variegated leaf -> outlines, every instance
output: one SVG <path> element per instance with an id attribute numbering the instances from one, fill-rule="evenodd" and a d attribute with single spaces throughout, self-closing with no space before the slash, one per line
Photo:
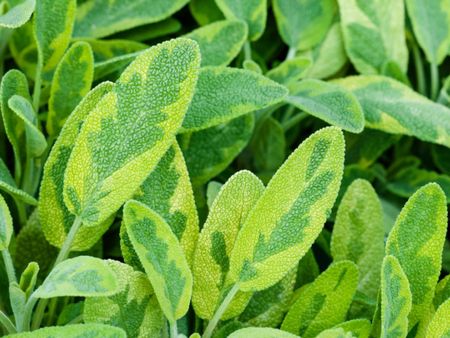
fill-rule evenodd
<path id="1" fill-rule="evenodd" d="M 369 338 L 370 333 L 371 329 L 371 323 L 369 320 L 365 319 L 354 319 L 339 324 L 334 327 L 335 328 L 341 328 L 345 330 L 347 332 L 351 332 L 352 335 L 356 338 Z"/>
<path id="2" fill-rule="evenodd" d="M 21 26 L 27 22 L 30 18 L 35 8 L 36 0 L 26 0 L 22 2 L 11 8 L 4 14 L 0 15 L 0 28 L 7 28 L 12 29 L 17 28 Z"/>
<path id="3" fill-rule="evenodd" d="M 450 336 L 450 298 L 445 302 L 438 308 L 431 321 L 428 328 L 426 335 L 427 338 L 446 338 Z"/>
<path id="4" fill-rule="evenodd" d="M 4 338 L 52 338 L 56 337 L 73 338 L 127 338 L 126 333 L 121 329 L 107 325 L 97 324 L 72 324 L 72 325 L 49 327 L 42 328 L 31 332 L 24 332 L 7 336 Z"/>
<path id="5" fill-rule="evenodd" d="M 443 303 L 448 299 L 450 298 L 450 275 L 448 275 L 441 280 L 440 280 L 436 287 L 435 294 L 433 301 L 434 307 L 436 309 Z M 446 250 L 445 248 L 444 251 Z"/>
<path id="6" fill-rule="evenodd" d="M 297 57 L 297 58 L 286 60 L 278 65 L 277 67 L 273 68 L 266 73 L 266 76 L 275 81 L 279 83 L 287 85 L 300 79 L 305 76 L 310 67 L 312 63 L 310 58 L 304 57 Z"/>

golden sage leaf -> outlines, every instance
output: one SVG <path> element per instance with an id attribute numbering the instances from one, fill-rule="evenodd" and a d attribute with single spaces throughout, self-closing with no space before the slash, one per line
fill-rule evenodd
<path id="1" fill-rule="evenodd" d="M 25 24 L 30 18 L 35 8 L 36 0 L 26 0 L 19 4 L 18 4 L 10 9 L 4 14 L 0 15 L 0 29 L 3 28 L 15 29 Z"/>
<path id="2" fill-rule="evenodd" d="M 11 238 L 14 231 L 13 228 L 12 218 L 7 204 L 2 195 L 0 195 L 0 251 L 8 249 Z"/>
<path id="3" fill-rule="evenodd" d="M 344 321 L 358 284 L 358 270 L 355 264 L 349 261 L 340 261 L 329 266 L 315 281 L 301 289 L 297 299 L 290 308 L 281 326 L 282 329 L 305 338 L 312 338 L 324 330 L 331 328 Z"/>
<path id="4" fill-rule="evenodd" d="M 124 202 L 132 196 L 154 168 L 173 142 L 175 134 L 180 126 L 192 98 L 197 79 L 200 57 L 198 46 L 194 41 L 181 38 L 162 43 L 139 55 L 132 64 L 128 66 L 116 83 L 112 91 L 105 95 L 86 119 L 77 138 L 65 172 L 64 185 L 64 200 L 70 212 L 78 216 L 84 225 L 91 226 L 100 224 L 117 211 Z"/>
<path id="5" fill-rule="evenodd" d="M 446 338 L 450 336 L 450 297 L 438 308 L 431 321 L 428 327 L 426 337 L 429 338 Z"/>
<path id="6" fill-rule="evenodd" d="M 409 329 L 420 323 L 417 337 L 423 337 L 428 315 L 433 299 L 437 282 L 440 274 L 443 248 L 447 226 L 447 203 L 445 195 L 440 187 L 434 182 L 421 188 L 410 198 L 401 211 L 389 235 L 386 245 L 386 254 L 396 257 L 406 275 L 410 285 L 412 297 L 412 308 L 408 318 Z"/>
<path id="7" fill-rule="evenodd" d="M 66 52 L 57 67 L 52 82 L 48 106 L 49 110 L 46 123 L 47 132 L 52 136 L 57 136 L 69 115 L 90 90 L 93 79 L 94 65 L 94 60 L 91 48 L 89 44 L 85 42 L 76 42 Z"/>
<path id="8" fill-rule="evenodd" d="M 299 337 L 290 333 L 280 330 L 272 328 L 254 327 L 244 328 L 236 331 L 227 337 L 230 338 L 299 338 Z"/>
<path id="9" fill-rule="evenodd" d="M 200 318 L 211 319 L 223 298 L 223 294 L 226 290 L 225 283 L 225 278 L 229 270 L 230 257 L 236 238 L 250 211 L 264 191 L 264 184 L 254 175 L 247 171 L 239 171 L 230 178 L 222 187 L 211 208 L 207 219 L 201 231 L 195 252 L 193 266 L 194 283 L 192 301 L 196 313 Z M 238 293 L 222 317 L 222 321 L 236 316 L 244 310 L 251 296 L 251 293 Z"/>
<path id="10" fill-rule="evenodd" d="M 137 254 L 152 285 L 157 298 L 164 314 L 171 324 L 185 315 L 188 310 L 192 291 L 192 275 L 185 256 L 178 239 L 169 226 L 158 214 L 144 204 L 133 200 L 126 203 L 124 209 L 124 221 L 129 238 Z"/>
<path id="11" fill-rule="evenodd" d="M 73 338 L 89 337 L 90 338 L 127 338 L 125 331 L 119 328 L 107 325 L 97 324 L 73 324 L 71 325 L 48 327 L 43 328 L 30 332 L 24 332 L 7 336 L 4 338 L 52 338 L 56 337 Z"/>
<path id="12" fill-rule="evenodd" d="M 301 144 L 289 157 L 272 178 L 263 194 L 250 213 L 237 237 L 230 259 L 230 269 L 227 279 L 229 284 L 237 284 L 242 291 L 256 291 L 264 289 L 276 283 L 292 269 L 308 250 L 321 231 L 324 224 L 337 196 L 343 172 L 344 152 L 344 139 L 340 129 L 333 127 L 329 127 L 316 132 Z"/>

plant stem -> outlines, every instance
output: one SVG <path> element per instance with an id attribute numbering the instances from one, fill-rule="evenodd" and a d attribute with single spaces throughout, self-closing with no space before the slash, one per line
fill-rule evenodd
<path id="1" fill-rule="evenodd" d="M 249 41 L 246 41 L 244 45 L 244 54 L 245 60 L 252 60 L 252 55 L 251 46 Z"/>
<path id="2" fill-rule="evenodd" d="M 16 328 L 6 314 L 1 311 L 0 312 L 0 322 L 7 331 L 9 334 L 13 334 L 17 332 Z"/>
<path id="3" fill-rule="evenodd" d="M 227 308 L 239 290 L 239 285 L 237 282 L 231 289 L 214 314 L 212 318 L 209 322 L 206 328 L 202 337 L 205 338 L 210 338 L 219 321 L 225 312 Z"/>
<path id="4" fill-rule="evenodd" d="M 173 338 L 177 338 L 178 336 L 177 322 L 175 321 L 174 323 L 170 323 L 170 337 Z"/>
<path id="5" fill-rule="evenodd" d="M 289 49 L 285 60 L 289 60 L 293 59 L 296 55 L 297 49 L 292 47 L 289 48 Z"/>
<path id="6" fill-rule="evenodd" d="M 308 116 L 308 114 L 304 112 L 300 112 L 292 117 L 288 120 L 282 123 L 283 128 L 285 132 L 294 126 Z"/>
<path id="7" fill-rule="evenodd" d="M 422 95 L 426 95 L 426 88 L 424 72 L 424 68 L 422 58 L 420 54 L 420 51 L 418 47 L 416 42 L 415 41 L 411 43 L 412 47 L 413 55 L 414 58 L 415 68 L 417 80 L 418 92 L 422 94 Z"/>
<path id="8" fill-rule="evenodd" d="M 17 284 L 17 280 L 15 271 L 12 259 L 10 253 L 8 249 L 4 249 L 3 251 L 2 249 L 2 255 L 4 263 L 8 278 L 10 284 L 11 283 L 16 282 Z"/>
<path id="9" fill-rule="evenodd" d="M 439 88 L 439 71 L 438 66 L 436 63 L 432 63 L 430 64 L 431 82 L 431 86 L 430 97 L 433 101 L 436 100 L 438 94 Z"/>

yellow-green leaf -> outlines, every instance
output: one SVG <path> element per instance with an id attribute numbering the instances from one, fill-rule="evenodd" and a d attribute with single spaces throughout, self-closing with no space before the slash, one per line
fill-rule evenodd
<path id="1" fill-rule="evenodd" d="M 441 305 L 437 310 L 432 319 L 429 325 L 426 335 L 427 338 L 445 338 L 450 337 L 450 299 L 449 299 Z"/>
<path id="2" fill-rule="evenodd" d="M 253 327 L 248 328 L 244 328 L 236 331 L 227 337 L 230 338 L 299 338 L 298 336 L 291 334 L 287 332 L 276 329 L 271 328 Z"/>
<path id="3" fill-rule="evenodd" d="M 9 245 L 13 232 L 13 227 L 12 218 L 8 207 L 2 195 L 0 195 L 0 251 L 8 249 Z"/>
<path id="4" fill-rule="evenodd" d="M 341 328 L 345 330 L 347 332 L 351 332 L 354 337 L 357 338 L 369 338 L 370 333 L 371 329 L 371 323 L 369 320 L 365 319 L 354 319 L 339 324 L 334 327 L 335 328 Z"/>
<path id="5" fill-rule="evenodd" d="M 21 26 L 27 22 L 30 18 L 35 8 L 36 0 L 26 0 L 18 4 L 10 9 L 4 14 L 0 16 L 0 28 L 6 28 L 13 29 Z"/>
<path id="6" fill-rule="evenodd" d="M 35 198 L 24 191 L 18 188 L 6 165 L 0 157 L 0 189 L 12 196 L 30 205 L 37 205 L 38 201 Z"/>
<path id="7" fill-rule="evenodd" d="M 56 337 L 73 338 L 127 338 L 126 333 L 121 329 L 107 325 L 97 324 L 72 324 L 74 325 L 59 326 L 42 328 L 31 332 L 24 332 L 7 336 L 4 338 L 54 338 Z"/>
<path id="8" fill-rule="evenodd" d="M 300 79 L 306 74 L 310 67 L 312 63 L 310 58 L 304 57 L 299 57 L 287 60 L 279 64 L 277 67 L 273 68 L 266 73 L 266 76 L 275 81 L 279 83 L 287 85 Z"/>

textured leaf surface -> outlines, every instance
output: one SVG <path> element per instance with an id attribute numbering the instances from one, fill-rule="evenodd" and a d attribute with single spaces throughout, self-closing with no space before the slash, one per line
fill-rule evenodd
<path id="1" fill-rule="evenodd" d="M 155 212 L 140 202 L 134 201 L 128 201 L 124 208 L 124 220 L 130 240 L 141 262 L 154 289 L 155 294 L 164 313 L 168 320 L 172 322 L 184 316 L 188 309 L 190 301 L 192 289 L 192 276 L 187 262 L 182 249 L 177 238 L 165 221 Z"/>
<path id="2" fill-rule="evenodd" d="M 436 287 L 435 295 L 433 301 L 434 306 L 436 310 L 442 303 L 443 303 L 448 299 L 450 298 L 450 275 L 447 275 L 446 277 L 439 281 L 439 282 Z"/>
<path id="3" fill-rule="evenodd" d="M 337 328 L 341 328 L 345 330 L 347 332 L 351 332 L 352 335 L 357 338 L 369 338 L 370 333 L 371 329 L 371 323 L 369 320 L 365 319 L 354 319 L 339 324 L 334 327 Z"/>
<path id="4" fill-rule="evenodd" d="M 340 328 L 332 328 L 322 331 L 318 336 L 317 334 L 316 338 L 355 338 L 351 332 L 346 332 L 344 329 Z"/>
<path id="5" fill-rule="evenodd" d="M 36 0 L 26 0 L 21 3 L 13 7 L 4 14 L 0 16 L 0 27 L 8 28 L 13 29 L 21 26 L 27 22 L 30 18 L 35 8 Z"/>
<path id="6" fill-rule="evenodd" d="M 278 28 L 283 41 L 293 49 L 301 50 L 305 50 L 313 47 L 321 41 L 327 33 L 328 29 L 332 22 L 336 11 L 336 4 L 334 0 L 273 0 L 273 6 Z"/>
<path id="7" fill-rule="evenodd" d="M 94 61 L 92 51 L 89 44 L 85 42 L 77 42 L 70 47 L 63 57 L 56 69 L 52 83 L 50 96 L 48 104 L 49 110 L 47 121 L 47 132 L 51 135 L 57 135 L 61 129 L 64 123 L 69 115 L 82 99 L 90 90 L 93 78 L 94 66 Z"/>
<path id="8" fill-rule="evenodd" d="M 216 3 L 227 19 L 236 20 L 241 20 L 247 23 L 249 30 L 248 38 L 252 41 L 257 40 L 262 34 L 266 26 L 267 12 L 267 0 L 216 0 Z"/>
<path id="9" fill-rule="evenodd" d="M 408 320 L 410 329 L 416 325 L 422 318 L 428 314 L 433 298 L 437 281 L 440 274 L 443 247 L 447 225 L 447 212 L 445 195 L 437 184 L 432 183 L 421 188 L 410 198 L 403 208 L 388 238 L 386 246 L 386 253 L 397 258 L 409 281 L 412 295 L 412 308 Z"/>
<path id="10" fill-rule="evenodd" d="M 194 285 L 192 302 L 197 315 L 206 319 L 211 319 L 215 311 L 224 297 L 224 292 L 228 291 L 225 287 L 225 278 L 229 270 L 230 257 L 236 238 L 250 211 L 264 191 L 264 186 L 258 178 L 248 171 L 240 171 L 232 176 L 222 187 L 211 208 L 207 219 L 200 234 L 195 253 L 193 267 Z M 244 309 L 251 297 L 251 293 L 238 293 L 235 298 L 230 304 L 222 317 L 222 321 L 239 315 Z"/>
<path id="11" fill-rule="evenodd" d="M 285 318 L 281 327 L 284 330 L 305 338 L 314 337 L 322 331 L 332 327 L 344 321 L 349 307 L 358 283 L 358 270 L 355 264 L 349 261 L 343 261 L 334 263 L 313 282 L 301 290 L 296 302 L 291 307 Z"/>
<path id="12" fill-rule="evenodd" d="M 235 68 L 213 67 L 203 67 L 200 72 L 196 90 L 194 97 L 182 125 L 184 132 L 189 131 L 195 131 L 215 126 L 240 116 L 275 104 L 281 101 L 287 94 L 286 88 L 263 76 L 251 71 Z"/>
<path id="13" fill-rule="evenodd" d="M 247 26 L 243 21 L 226 20 L 215 22 L 197 29 L 184 36 L 196 41 L 199 45 L 201 53 L 201 66 L 226 66 L 236 57 L 241 50 L 247 38 Z"/>
<path id="14" fill-rule="evenodd" d="M 97 323 L 106 324 L 122 328 L 126 332 L 128 337 L 158 337 L 163 335 L 162 330 L 165 324 L 165 319 L 155 297 L 150 283 L 147 277 L 144 273 L 135 271 L 128 265 L 115 261 L 109 260 L 107 263 L 117 275 L 119 290 L 117 294 L 107 297 L 91 297 L 86 299 L 84 306 L 83 318 L 86 323 Z"/>
<path id="15" fill-rule="evenodd" d="M 287 332 L 276 329 L 271 328 L 253 327 L 248 328 L 244 328 L 236 331 L 227 337 L 230 338 L 296 338 L 299 337 Z"/>
<path id="16" fill-rule="evenodd" d="M 79 37 L 94 37 L 98 38 L 110 35 L 114 33 L 142 25 L 160 21 L 166 18 L 183 7 L 189 1 L 185 0 L 174 0 L 170 1 L 162 0 L 89 0 L 78 6 L 74 31 L 74 36 Z"/>
<path id="17" fill-rule="evenodd" d="M 399 338 L 406 337 L 408 333 L 408 316 L 411 309 L 412 298 L 408 280 L 398 260 L 393 256 L 389 256 L 384 257 L 381 275 L 381 337 L 386 338 Z"/>
<path id="18" fill-rule="evenodd" d="M 364 111 L 366 123 L 366 126 L 372 128 L 395 134 L 403 134 L 417 137 L 421 140 L 441 144 L 450 147 L 450 109 L 435 103 L 418 94 L 399 82 L 382 76 L 356 76 L 346 78 L 337 82 L 353 92 L 359 101 Z"/>
<path id="19" fill-rule="evenodd" d="M 64 201 L 71 212 L 80 217 L 84 225 L 96 225 L 106 220 L 128 199 L 130 199 L 173 142 L 175 134 L 180 126 L 193 94 L 195 87 L 200 59 L 198 48 L 195 42 L 185 39 L 176 39 L 158 45 L 139 55 L 133 63 L 124 71 L 111 92 L 105 95 L 93 111 L 88 116 L 78 136 L 66 169 L 64 183 Z"/>
<path id="20" fill-rule="evenodd" d="M 74 258 L 68 259 L 60 263 L 54 267 L 43 283 L 34 293 L 34 297 L 39 298 L 48 298 L 64 296 L 84 297 L 101 296 L 105 296 L 113 294 L 118 291 L 118 286 L 115 273 L 103 260 L 89 256 L 79 256 Z"/>
<path id="21" fill-rule="evenodd" d="M 403 1 L 377 0 L 372 1 L 344 0 L 339 0 L 339 5 L 342 31 L 347 52 L 350 59 L 360 74 L 376 74 L 380 73 L 384 64 L 390 61 L 396 62 L 400 66 L 401 72 L 407 72 L 408 52 L 405 39 L 404 14 L 405 10 Z"/>
<path id="22" fill-rule="evenodd" d="M 255 291 L 267 288 L 277 282 L 293 268 L 298 261 L 308 250 L 320 232 L 326 219 L 328 213 L 335 201 L 342 176 L 344 155 L 344 140 L 341 131 L 337 128 L 332 127 L 320 130 L 311 136 L 294 151 L 273 177 L 263 194 L 249 215 L 238 236 L 230 260 L 230 270 L 228 278 L 230 283 L 239 283 L 241 290 L 246 291 L 250 290 Z"/>
<path id="23" fill-rule="evenodd" d="M 361 132 L 364 127 L 364 115 L 361 107 L 355 96 L 350 92 L 337 85 L 313 79 L 308 79 L 289 85 L 290 93 L 285 101 L 308 113 L 331 124 L 350 132 L 357 133 Z"/>
<path id="24" fill-rule="evenodd" d="M 37 205 L 37 200 L 33 197 L 22 190 L 18 188 L 6 165 L 0 157 L 0 190 L 1 190 L 22 201 L 30 205 Z"/>
<path id="25" fill-rule="evenodd" d="M 0 194 L 0 251 L 8 248 L 11 238 L 13 234 L 13 227 L 12 218 L 8 207 L 4 199 Z"/>
<path id="26" fill-rule="evenodd" d="M 441 305 L 437 310 L 433 317 L 432 321 L 430 323 L 428 328 L 426 338 L 446 338 L 450 336 L 450 320 L 449 322 L 450 314 L 450 299 L 449 299 Z"/>
<path id="27" fill-rule="evenodd" d="M 52 338 L 56 337 L 73 338 L 126 338 L 126 333 L 122 329 L 106 325 L 98 324 L 76 324 L 72 325 L 49 327 L 44 328 L 31 332 L 25 332 L 7 336 L 5 337 L 18 338 Z"/>
<path id="28" fill-rule="evenodd" d="M 45 237 L 53 245 L 60 248 L 62 245 L 75 219 L 74 215 L 71 214 L 64 203 L 63 192 L 64 175 L 67 164 L 80 128 L 87 116 L 107 93 L 111 91 L 114 85 L 109 82 L 104 82 L 89 92 L 68 118 L 51 151 L 44 167 L 43 175 L 39 197 L 39 217 Z M 101 226 L 95 227 L 81 227 L 76 234 L 71 250 L 79 251 L 88 249 L 95 244 L 110 225 L 111 221 L 106 221 Z"/>

